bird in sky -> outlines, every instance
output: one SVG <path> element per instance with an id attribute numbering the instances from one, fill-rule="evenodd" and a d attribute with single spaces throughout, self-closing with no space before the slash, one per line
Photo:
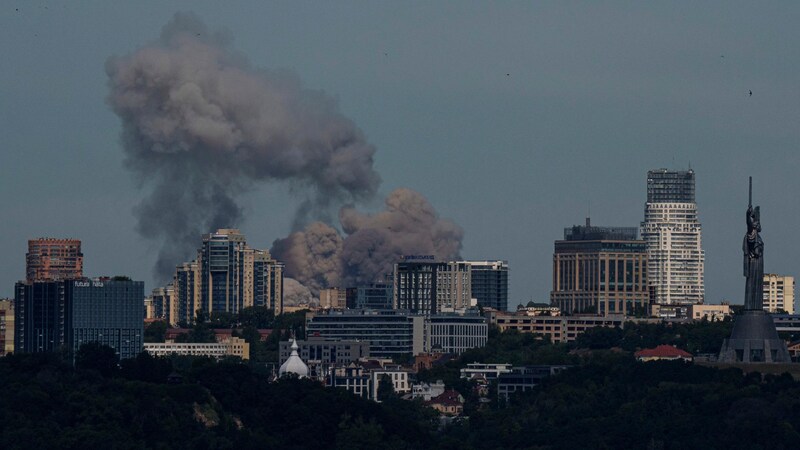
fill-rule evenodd
<path id="1" fill-rule="evenodd" d="M 752 96 L 753 94 L 752 90 L 749 90 L 749 96 Z"/>

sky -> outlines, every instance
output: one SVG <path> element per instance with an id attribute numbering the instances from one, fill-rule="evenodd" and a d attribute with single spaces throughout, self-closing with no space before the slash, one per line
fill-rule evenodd
<path id="1" fill-rule="evenodd" d="M 424 194 L 442 216 L 459 224 L 465 232 L 461 256 L 467 259 L 506 259 L 511 267 L 509 305 L 548 300 L 551 287 L 553 242 L 562 237 L 564 227 L 583 223 L 588 214 L 595 225 L 638 226 L 643 219 L 647 170 L 661 167 L 696 171 L 698 205 L 706 257 L 706 303 L 742 303 L 741 240 L 746 228 L 747 176 L 754 176 L 754 203 L 761 206 L 766 272 L 793 275 L 800 273 L 797 194 L 800 190 L 800 84 L 800 5 L 796 2 L 416 2 L 8 2 L 0 5 L 0 211 L 0 297 L 13 297 L 13 282 L 23 278 L 27 240 L 38 236 L 81 238 L 86 276 L 125 274 L 146 283 L 146 292 L 155 287 L 152 271 L 159 245 L 136 234 L 133 211 L 151 187 L 124 166 L 120 121 L 106 102 L 109 91 L 105 62 L 153 42 L 177 11 L 192 11 L 212 29 L 227 31 L 233 47 L 258 68 L 292 71 L 307 87 L 336 98 L 340 112 L 352 120 L 375 148 L 374 164 L 382 179 L 376 198 L 358 206 L 367 211 L 380 209 L 385 194 L 404 186 Z M 288 185 L 271 182 L 251 186 L 240 198 L 245 217 L 238 225 L 252 247 L 267 248 L 290 232 L 298 197 Z"/>

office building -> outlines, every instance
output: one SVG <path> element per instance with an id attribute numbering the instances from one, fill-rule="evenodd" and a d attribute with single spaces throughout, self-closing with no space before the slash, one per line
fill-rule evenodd
<path id="1" fill-rule="evenodd" d="M 460 369 L 460 378 L 471 379 L 475 379 L 480 378 L 489 381 L 496 380 L 502 374 L 511 372 L 512 368 L 512 365 L 507 363 L 479 363 L 470 363 L 464 368 Z"/>
<path id="2" fill-rule="evenodd" d="M 14 352 L 14 331 L 15 327 L 14 310 L 13 301 L 9 299 L 0 300 L 0 357 Z"/>
<path id="3" fill-rule="evenodd" d="M 347 291 L 343 288 L 330 288 L 320 290 L 319 299 L 319 304 L 321 308 L 328 309 L 343 309 L 347 308 Z"/>
<path id="4" fill-rule="evenodd" d="M 249 344 L 243 339 L 236 337 L 228 337 L 218 342 L 210 343 L 177 343 L 173 342 L 159 343 L 144 343 L 144 350 L 154 357 L 163 357 L 174 355 L 206 357 L 214 358 L 218 360 L 227 357 L 238 357 L 244 360 L 250 360 Z"/>
<path id="5" fill-rule="evenodd" d="M 371 376 L 363 367 L 354 363 L 348 365 L 330 368 L 326 380 L 326 386 L 333 387 L 343 388 L 349 391 L 355 395 L 364 398 L 369 398 Z"/>
<path id="6" fill-rule="evenodd" d="M 112 347 L 121 359 L 134 357 L 142 350 L 144 305 L 143 283 L 125 279 L 94 278 L 83 278 L 75 280 L 53 281 L 26 283 L 20 282 L 15 285 L 15 352 L 26 353 L 68 351 L 74 355 L 83 343 L 96 342 Z"/>
<path id="7" fill-rule="evenodd" d="M 427 315 L 443 312 L 463 311 L 473 306 L 471 288 L 471 272 L 469 264 L 461 262 L 404 261 L 394 265 L 394 308 Z"/>
<path id="8" fill-rule="evenodd" d="M 794 314 L 794 300 L 795 284 L 794 277 L 771 274 L 764 274 L 763 285 L 763 310 L 773 313 L 782 312 L 788 314 Z"/>
<path id="9" fill-rule="evenodd" d="M 390 276 L 388 279 L 382 282 L 377 282 L 357 287 L 356 290 L 356 298 L 355 307 L 358 309 L 392 309 L 393 303 L 393 295 L 394 287 Z"/>
<path id="10" fill-rule="evenodd" d="M 621 314 L 604 316 L 590 315 L 553 316 L 531 316 L 491 311 L 486 314 L 490 324 L 496 325 L 500 331 L 515 330 L 525 333 L 533 333 L 547 338 L 554 343 L 562 343 L 573 342 L 580 334 L 589 329 L 602 326 L 609 327 L 623 327 L 626 320 L 625 316 Z"/>
<path id="11" fill-rule="evenodd" d="M 298 348 L 298 355 L 309 365 L 320 364 L 327 365 L 332 364 L 347 364 L 358 361 L 360 359 L 370 357 L 370 347 L 369 342 L 356 340 L 342 340 L 325 338 L 317 336 L 309 335 L 308 340 L 300 340 L 296 341 Z M 282 363 L 288 359 L 291 353 L 292 341 L 281 341 L 279 349 L 279 362 Z"/>
<path id="12" fill-rule="evenodd" d="M 645 207 L 645 218 L 641 225 L 641 235 L 647 246 L 648 262 L 647 277 L 651 300 L 654 304 L 676 306 L 681 309 L 681 315 L 685 316 L 689 305 L 704 303 L 704 252 L 702 248 L 701 230 L 695 197 L 695 174 L 691 169 L 687 171 L 672 171 L 665 169 L 648 171 L 647 184 L 647 201 Z"/>
<path id="13" fill-rule="evenodd" d="M 370 371 L 370 396 L 368 397 L 379 403 L 378 392 L 380 386 L 380 382 L 383 377 L 387 377 L 392 384 L 394 394 L 403 395 L 411 392 L 411 385 L 409 381 L 409 375 L 408 371 L 397 367 L 385 367 L 378 369 L 374 369 Z"/>
<path id="14" fill-rule="evenodd" d="M 456 314 L 440 314 L 429 316 L 398 310 L 329 310 L 324 312 L 307 314 L 307 335 L 331 339 L 369 341 L 369 351 L 371 357 L 413 356 L 435 350 L 459 354 L 468 349 L 485 346 L 488 336 L 488 327 L 484 318 L 474 313 Z"/>
<path id="15" fill-rule="evenodd" d="M 471 278 L 471 296 L 476 299 L 478 306 L 484 307 L 488 307 L 503 311 L 508 310 L 508 283 L 509 269 L 507 261 L 496 260 L 498 261 L 463 261 L 470 266 Z"/>
<path id="16" fill-rule="evenodd" d="M 144 282 L 115 277 L 111 279 L 106 278 L 71 280 L 65 282 L 65 292 L 68 329 L 68 346 L 74 355 L 83 343 L 96 342 L 114 348 L 120 359 L 133 358 L 142 351 L 143 338 L 144 294 Z"/>
<path id="17" fill-rule="evenodd" d="M 15 284 L 15 353 L 55 352 L 63 349 L 67 342 L 68 318 L 67 306 L 65 296 L 65 281 L 42 281 L 40 282 L 19 282 Z"/>
<path id="18" fill-rule="evenodd" d="M 638 239 L 636 228 L 592 226 L 590 221 L 587 217 L 585 226 L 573 226 L 564 230 L 564 240 L 556 241 L 553 258 L 553 288 L 551 292 L 551 304 L 558 307 L 564 315 L 581 313 L 605 315 L 614 314 L 645 314 L 649 303 L 649 295 L 647 281 L 647 255 L 645 242 Z"/>
<path id="19" fill-rule="evenodd" d="M 558 374 L 572 366 L 562 365 L 535 365 L 533 366 L 514 366 L 509 372 L 501 373 L 497 378 L 498 397 L 507 400 L 512 393 L 528 391 L 532 389 L 539 384 L 546 378 Z"/>
<path id="20" fill-rule="evenodd" d="M 481 348 L 485 346 L 488 338 L 488 326 L 485 318 L 477 314 L 442 314 L 438 315 L 432 315 L 426 318 L 427 331 L 426 350 L 430 352 L 460 354 L 471 348 Z"/>
<path id="21" fill-rule="evenodd" d="M 83 256 L 81 252 L 81 241 L 76 239 L 39 238 L 28 241 L 28 251 L 26 255 L 26 282 L 43 281 L 53 281 L 82 278 Z"/>
<path id="22" fill-rule="evenodd" d="M 307 314 L 307 336 L 319 336 L 331 339 L 369 341 L 371 357 L 409 356 L 424 352 L 424 318 L 419 315 L 409 315 L 401 311 L 353 310 L 329 310 L 328 312 L 315 314 L 311 313 Z"/>

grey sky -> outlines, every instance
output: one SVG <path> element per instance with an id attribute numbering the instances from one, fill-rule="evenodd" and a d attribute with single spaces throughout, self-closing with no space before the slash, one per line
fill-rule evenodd
<path id="1" fill-rule="evenodd" d="M 622 3 L 481 3 L 319 2 L 245 3 L 199 2 L 168 4 L 161 2 L 63 4 L 8 2 L 0 7 L 0 132 L 1 233 L 0 296 L 12 296 L 14 281 L 23 277 L 26 239 L 42 236 L 81 238 L 87 275 L 128 274 L 152 288 L 151 271 L 158 246 L 137 236 L 131 210 L 146 194 L 123 166 L 119 120 L 104 102 L 108 91 L 104 63 L 109 56 L 125 54 L 155 39 L 176 10 L 194 10 L 212 29 L 227 28 L 236 46 L 255 66 L 292 69 L 308 86 L 339 98 L 341 112 L 355 121 L 377 148 L 374 165 L 383 179 L 378 199 L 364 209 L 379 208 L 384 195 L 400 186 L 424 193 L 441 214 L 465 228 L 464 258 L 510 260 L 512 303 L 549 298 L 553 244 L 565 226 L 583 222 L 589 206 L 595 224 L 635 226 L 643 219 L 646 170 L 659 167 L 686 168 L 690 161 L 697 174 L 697 194 L 706 253 L 706 298 L 714 304 L 725 298 L 742 303 L 741 249 L 748 174 L 754 176 L 754 199 L 762 208 L 767 271 L 798 275 L 800 249 L 794 228 L 800 219 L 796 206 L 800 112 L 800 4 L 748 2 Z M 297 201 L 285 186 L 270 183 L 244 195 L 245 221 L 239 225 L 253 246 L 266 248 L 288 234 Z"/>

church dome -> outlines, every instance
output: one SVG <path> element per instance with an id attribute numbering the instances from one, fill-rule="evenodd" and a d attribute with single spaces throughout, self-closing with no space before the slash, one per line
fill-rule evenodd
<path id="1" fill-rule="evenodd" d="M 295 339 L 293 339 L 291 348 L 292 352 L 288 359 L 283 363 L 279 370 L 279 377 L 282 377 L 287 374 L 295 374 L 297 377 L 302 378 L 308 377 L 309 368 L 298 355 L 298 346 Z"/>

